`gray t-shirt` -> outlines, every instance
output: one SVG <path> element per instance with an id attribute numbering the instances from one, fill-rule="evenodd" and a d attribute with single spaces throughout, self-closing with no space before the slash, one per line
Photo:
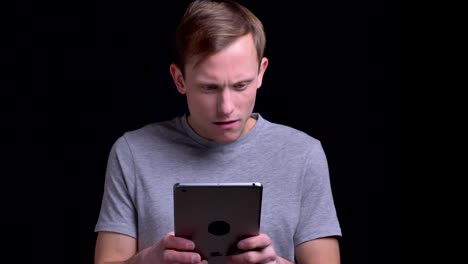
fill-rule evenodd
<path id="1" fill-rule="evenodd" d="M 319 141 L 300 131 L 292 128 L 267 121 L 258 112 L 251 115 L 258 121 L 250 132 L 235 142 L 228 144 L 219 144 L 205 139 L 196 134 L 187 123 L 186 115 L 164 122 L 154 123 L 126 133 L 116 141 L 110 152 L 106 175 L 102 205 L 95 231 L 108 231 L 120 233 L 137 238 L 139 251 L 158 242 L 164 235 L 173 230 L 173 185 L 178 182 L 260 182 L 264 185 L 261 221 L 261 232 L 266 234 L 272 239 L 276 254 L 293 262 L 294 258 L 294 247 L 306 241 L 327 236 L 341 236 L 341 231 L 335 208 L 330 184 L 327 160 L 323 148 Z"/>

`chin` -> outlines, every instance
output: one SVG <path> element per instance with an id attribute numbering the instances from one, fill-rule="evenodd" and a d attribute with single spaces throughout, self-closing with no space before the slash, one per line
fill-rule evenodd
<path id="1" fill-rule="evenodd" d="M 233 135 L 231 136 L 223 136 L 217 137 L 213 140 L 217 143 L 220 144 L 227 144 L 232 143 L 239 139 L 241 137 L 238 135 Z"/>
<path id="2" fill-rule="evenodd" d="M 216 139 L 213 141 L 219 144 L 228 144 L 232 143 L 238 139 L 230 139 L 225 138 L 221 139 Z"/>

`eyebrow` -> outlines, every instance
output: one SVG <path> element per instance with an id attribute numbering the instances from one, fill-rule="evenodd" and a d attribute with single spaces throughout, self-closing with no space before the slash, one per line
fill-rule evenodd
<path id="1" fill-rule="evenodd" d="M 210 81 L 198 80 L 195 82 L 200 85 L 207 86 L 218 86 L 216 87 L 223 86 L 223 85 L 214 81 Z M 252 82 L 255 78 L 250 78 L 246 79 L 240 80 L 230 85 L 231 86 L 238 84 L 244 83 L 248 83 Z"/>

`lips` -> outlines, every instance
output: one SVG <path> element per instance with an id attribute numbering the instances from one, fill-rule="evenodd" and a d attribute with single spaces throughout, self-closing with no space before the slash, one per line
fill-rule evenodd
<path id="1" fill-rule="evenodd" d="M 225 125 L 234 123 L 238 120 L 232 120 L 228 121 L 225 121 L 213 122 L 214 124 L 219 125 Z"/>
<path id="2" fill-rule="evenodd" d="M 227 121 L 223 121 L 213 122 L 213 124 L 219 128 L 224 130 L 228 130 L 233 129 L 237 127 L 238 120 L 231 120 Z"/>

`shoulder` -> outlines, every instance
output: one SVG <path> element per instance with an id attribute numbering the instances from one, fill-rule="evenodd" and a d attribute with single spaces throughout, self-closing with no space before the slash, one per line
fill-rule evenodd
<path id="1" fill-rule="evenodd" d="M 288 125 L 281 124 L 269 121 L 264 119 L 264 128 L 262 131 L 262 136 L 265 140 L 269 140 L 283 146 L 288 146 L 288 148 L 292 148 L 306 150 L 310 151 L 312 149 L 321 149 L 321 144 L 320 140 L 307 133 L 303 131 Z"/>
<path id="2" fill-rule="evenodd" d="M 168 144 L 168 142 L 172 141 L 178 137 L 183 137 L 182 132 L 179 125 L 180 121 L 178 116 L 176 118 L 169 120 L 165 121 L 153 122 L 133 130 L 129 130 L 119 137 L 115 143 L 117 147 L 121 146 L 126 145 L 131 148 L 138 147 L 136 148 L 157 144 Z"/>

